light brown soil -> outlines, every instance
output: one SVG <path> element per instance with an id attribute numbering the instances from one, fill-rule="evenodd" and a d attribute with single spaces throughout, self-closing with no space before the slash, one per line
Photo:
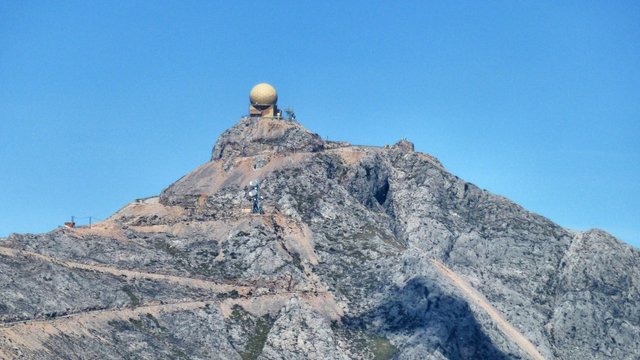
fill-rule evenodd
<path id="1" fill-rule="evenodd" d="M 176 284 L 205 289 L 221 293 L 236 290 L 239 294 L 244 295 L 252 289 L 251 287 L 222 284 L 200 279 L 161 274 L 130 270 L 101 265 L 94 265 L 86 264 L 65 260 L 56 259 L 49 256 L 31 252 L 3 247 L 0 247 L 0 255 L 16 257 L 30 257 L 42 261 L 54 263 L 65 267 L 105 273 L 117 276 L 123 276 L 132 279 L 140 279 L 162 281 Z"/>

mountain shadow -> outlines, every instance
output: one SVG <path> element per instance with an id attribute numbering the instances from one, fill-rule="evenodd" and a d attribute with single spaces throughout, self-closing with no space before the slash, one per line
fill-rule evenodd
<path id="1" fill-rule="evenodd" d="M 411 353 L 396 355 L 402 358 L 429 356 L 435 349 L 449 359 L 507 359 L 520 358 L 514 354 L 506 354 L 499 349 L 484 332 L 467 303 L 462 299 L 446 294 L 435 281 L 422 277 L 417 277 L 408 281 L 402 288 L 398 288 L 379 306 L 361 316 L 343 319 L 344 325 L 353 330 L 367 330 L 388 338 L 405 339 L 406 343 L 401 345 L 400 349 L 411 349 Z"/>

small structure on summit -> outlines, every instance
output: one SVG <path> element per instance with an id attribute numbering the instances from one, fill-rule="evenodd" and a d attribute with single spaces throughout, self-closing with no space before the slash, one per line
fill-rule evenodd
<path id="1" fill-rule="evenodd" d="M 64 222 L 64 226 L 67 228 L 75 228 L 76 223 L 75 222 L 75 217 L 73 216 L 71 216 L 71 221 L 69 222 Z"/>
<path id="2" fill-rule="evenodd" d="M 384 148 L 387 149 L 396 149 L 400 150 L 404 152 L 413 152 L 415 151 L 415 147 L 413 143 L 405 138 L 403 138 L 393 145 L 385 145 Z"/>
<path id="3" fill-rule="evenodd" d="M 250 96 L 249 117 L 262 117 L 281 118 L 282 112 L 276 107 L 278 97 L 275 88 L 269 84 L 265 83 L 261 83 L 254 86 L 250 92 Z"/>

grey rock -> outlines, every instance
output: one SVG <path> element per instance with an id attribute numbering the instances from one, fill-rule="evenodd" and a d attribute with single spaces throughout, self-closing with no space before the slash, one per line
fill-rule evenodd
<path id="1" fill-rule="evenodd" d="M 338 346 L 337 339 L 331 328 L 330 323 L 325 317 L 315 312 L 305 303 L 293 296 L 281 311 L 271 330 L 259 359 L 348 359 L 347 353 Z"/>
<path id="2" fill-rule="evenodd" d="M 412 143 L 404 140 L 392 146 L 375 147 L 323 140 L 294 121 L 243 119 L 219 137 L 210 160 L 151 198 L 135 201 L 92 228 L 58 229 L 46 234 L 15 234 L 0 240 L 0 358 L 73 358 L 315 359 L 412 359 L 529 358 L 533 355 L 498 326 L 497 320 L 433 264 L 437 260 L 465 281 L 546 359 L 636 359 L 640 354 L 640 251 L 599 230 L 572 232 L 497 195 L 492 194 L 447 172 L 436 158 L 415 151 Z M 265 214 L 252 216 L 246 194 L 248 182 L 261 179 Z"/>
<path id="3" fill-rule="evenodd" d="M 258 121 L 252 118 L 243 118 L 237 125 L 224 132 L 220 137 L 213 148 L 211 161 L 258 155 L 262 153 L 277 153 L 284 154 L 294 152 L 315 152 L 324 149 L 325 145 L 319 135 L 309 132 L 297 123 L 292 121 L 285 121 L 265 118 Z"/>

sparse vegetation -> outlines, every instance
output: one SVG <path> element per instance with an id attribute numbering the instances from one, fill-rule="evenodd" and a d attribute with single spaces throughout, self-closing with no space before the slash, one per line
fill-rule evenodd
<path id="1" fill-rule="evenodd" d="M 146 317 L 149 319 L 154 322 L 157 327 L 161 329 L 163 329 L 165 328 L 161 326 L 159 322 L 152 314 L 148 313 L 147 312 Z"/>
<path id="2" fill-rule="evenodd" d="M 396 354 L 397 350 L 391 343 L 387 338 L 381 337 L 374 337 L 372 340 L 371 350 L 373 354 L 375 360 L 387 360 L 392 359 L 395 354 Z"/>
<path id="3" fill-rule="evenodd" d="M 134 307 L 139 306 L 141 303 L 140 299 L 135 295 L 133 287 L 129 285 L 124 285 L 122 289 L 128 296 L 130 298 L 131 304 Z"/>
<path id="4" fill-rule="evenodd" d="M 229 297 L 233 299 L 237 299 L 239 296 L 239 295 L 238 291 L 234 289 L 230 292 L 229 293 Z"/>
<path id="5" fill-rule="evenodd" d="M 158 249 L 163 251 L 168 254 L 175 257 L 183 257 L 183 253 L 179 250 L 172 246 L 166 242 L 161 240 L 157 240 L 153 242 L 154 247 Z"/>
<path id="6" fill-rule="evenodd" d="M 255 318 L 238 305 L 234 305 L 231 315 L 233 322 L 240 324 L 246 331 L 248 335 L 246 342 L 242 345 L 243 349 L 238 351 L 243 360 L 255 360 L 261 354 L 267 339 L 268 334 L 272 327 L 275 320 L 267 315 L 257 318 Z"/>
<path id="7" fill-rule="evenodd" d="M 291 255 L 293 259 L 293 263 L 300 271 L 304 273 L 304 267 L 301 262 L 301 259 L 299 254 L 295 252 L 294 251 Z"/>
<path id="8" fill-rule="evenodd" d="M 143 321 L 138 319 L 130 318 L 129 321 L 135 328 L 140 330 L 144 330 L 144 325 Z"/>
<path id="9" fill-rule="evenodd" d="M 255 360 L 261 354 L 267 339 L 268 334 L 274 322 L 269 317 L 264 317 L 262 318 L 258 318 L 256 322 L 254 334 L 250 336 L 245 347 L 244 351 L 240 352 L 240 356 L 241 356 L 243 360 Z"/>

